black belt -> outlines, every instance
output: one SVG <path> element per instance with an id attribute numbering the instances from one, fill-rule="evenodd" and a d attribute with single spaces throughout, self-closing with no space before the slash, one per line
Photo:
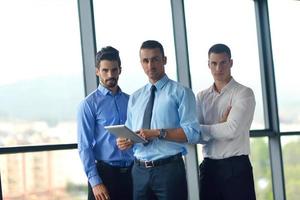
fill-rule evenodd
<path id="1" fill-rule="evenodd" d="M 140 160 L 135 158 L 135 163 L 139 166 L 145 167 L 146 168 L 150 168 L 163 165 L 173 162 L 182 160 L 182 154 L 180 153 L 166 158 L 150 161 L 146 161 Z"/>
<path id="2" fill-rule="evenodd" d="M 94 162 L 101 164 L 101 163 L 104 164 L 108 165 L 112 167 L 117 167 L 122 168 L 131 167 L 133 163 L 134 162 L 129 160 L 127 161 L 105 161 L 97 160 Z"/>
<path id="3" fill-rule="evenodd" d="M 98 169 L 99 167 L 99 169 L 104 168 L 108 169 L 121 173 L 127 173 L 131 171 L 132 165 L 132 164 L 129 166 L 113 166 L 105 162 L 101 161 L 97 161 L 96 164 Z"/>

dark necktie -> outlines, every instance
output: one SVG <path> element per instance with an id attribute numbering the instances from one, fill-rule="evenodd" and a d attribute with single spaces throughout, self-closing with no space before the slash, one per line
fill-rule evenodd
<path id="1" fill-rule="evenodd" d="M 151 92 L 150 97 L 146 106 L 146 108 L 144 114 L 142 128 L 146 129 L 150 129 L 151 120 L 152 116 L 153 105 L 155 96 L 155 92 L 156 88 L 153 84 L 151 87 Z"/>

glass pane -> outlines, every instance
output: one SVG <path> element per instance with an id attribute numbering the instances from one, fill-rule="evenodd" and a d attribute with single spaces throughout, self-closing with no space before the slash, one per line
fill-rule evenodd
<path id="1" fill-rule="evenodd" d="M 282 140 L 282 144 L 283 162 L 284 170 L 285 182 L 286 198 L 289 200 L 298 200 L 300 196 L 300 189 L 299 191 L 300 185 L 300 147 L 299 149 L 300 143 L 300 136 L 286 136 L 281 138 Z"/>
<path id="2" fill-rule="evenodd" d="M 255 16 L 254 1 L 226 0 L 227 1 L 213 0 L 207 1 L 189 0 L 185 0 L 185 4 L 189 52 L 190 66 L 192 82 L 192 87 L 195 93 L 196 93 L 211 86 L 213 82 L 207 63 L 208 57 L 207 53 L 209 48 L 216 43 L 225 43 L 231 48 L 233 61 L 232 74 L 237 81 L 253 89 L 256 99 L 256 108 L 251 129 L 265 129 L 263 110 L 263 105 L 261 84 L 259 60 L 257 41 L 257 35 L 255 21 Z"/>
<path id="3" fill-rule="evenodd" d="M 147 0 L 131 0 L 130 2 L 121 0 L 112 0 L 108 1 L 102 0 L 94 0 L 94 9 L 97 44 L 97 48 L 99 49 L 104 46 L 110 45 L 113 46 L 119 50 L 122 63 L 122 73 L 119 82 L 120 86 L 126 93 L 130 94 L 148 82 L 148 78 L 145 74 L 139 61 L 139 48 L 143 41 L 153 39 L 161 42 L 164 47 L 165 53 L 167 57 L 166 72 L 169 77 L 174 80 L 177 80 L 176 71 L 175 50 L 174 46 L 172 20 L 170 1 L 152 0 L 151 2 Z"/>
<path id="4" fill-rule="evenodd" d="M 0 1 L 0 22 L 1 26 L 0 47 L 0 71 L 0 146 L 3 146 L 44 143 L 68 143 L 76 141 L 76 128 L 75 119 L 77 106 L 79 102 L 84 96 L 80 39 L 77 6 L 77 2 L 73 0 L 42 0 L 9 0 L 11 1 Z"/>
<path id="5" fill-rule="evenodd" d="M 299 76 L 300 70 L 298 62 L 293 63 L 297 58 L 299 53 L 300 39 L 299 41 L 300 29 L 299 23 L 300 15 L 300 1 L 288 0 L 290 1 L 282 0 L 269 0 L 269 11 L 271 31 L 274 63 L 275 70 L 277 91 L 280 126 L 280 131 L 300 131 L 300 105 L 299 107 L 300 97 L 299 89 L 300 81 Z"/>
<path id="6" fill-rule="evenodd" d="M 250 141 L 250 151 L 251 149 L 250 158 L 253 169 L 255 187 L 257 200 L 273 200 L 272 184 L 271 169 L 269 153 L 268 137 L 261 137 L 259 138 L 251 138 Z"/>
<path id="7" fill-rule="evenodd" d="M 80 162 L 77 150 L 65 150 L 61 151 L 51 151 L 35 153 L 26 153 L 2 155 L 0 156 L 2 189 L 4 200 L 31 200 L 35 199 L 44 200 L 52 199 L 61 200 L 82 200 L 87 198 L 87 180 L 84 174 L 81 162 Z"/>

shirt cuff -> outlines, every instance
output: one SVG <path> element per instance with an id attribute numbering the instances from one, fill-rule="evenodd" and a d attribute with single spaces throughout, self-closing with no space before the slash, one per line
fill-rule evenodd
<path id="1" fill-rule="evenodd" d="M 93 187 L 99 184 L 103 183 L 100 177 L 98 176 L 94 176 L 89 178 L 89 182 L 91 186 L 92 187 Z"/>
<path id="2" fill-rule="evenodd" d="M 186 136 L 187 140 L 188 143 L 191 144 L 197 144 L 199 142 L 200 138 L 200 134 L 201 134 L 198 126 L 198 129 L 195 128 L 183 127 L 182 128 Z"/>
<path id="3" fill-rule="evenodd" d="M 211 127 L 208 125 L 200 125 L 201 135 L 202 140 L 207 142 L 211 139 L 210 132 Z"/>

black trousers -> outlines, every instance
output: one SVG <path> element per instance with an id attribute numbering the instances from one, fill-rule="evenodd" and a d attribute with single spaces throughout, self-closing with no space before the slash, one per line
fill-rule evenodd
<path id="1" fill-rule="evenodd" d="M 241 156 L 236 156 L 224 159 L 216 160 L 205 158 L 201 164 L 199 168 L 200 174 L 200 199 L 203 200 L 256 200 L 255 193 L 253 176 L 252 167 L 248 156 L 244 155 Z"/>
<path id="2" fill-rule="evenodd" d="M 102 162 L 98 162 L 97 165 L 97 169 L 100 176 L 109 193 L 110 196 L 110 200 L 132 200 L 133 198 L 132 194 L 133 190 L 132 182 L 131 171 L 132 166 L 128 167 L 116 167 Z M 92 189 L 91 185 L 88 182 L 88 200 L 95 200 Z"/>

